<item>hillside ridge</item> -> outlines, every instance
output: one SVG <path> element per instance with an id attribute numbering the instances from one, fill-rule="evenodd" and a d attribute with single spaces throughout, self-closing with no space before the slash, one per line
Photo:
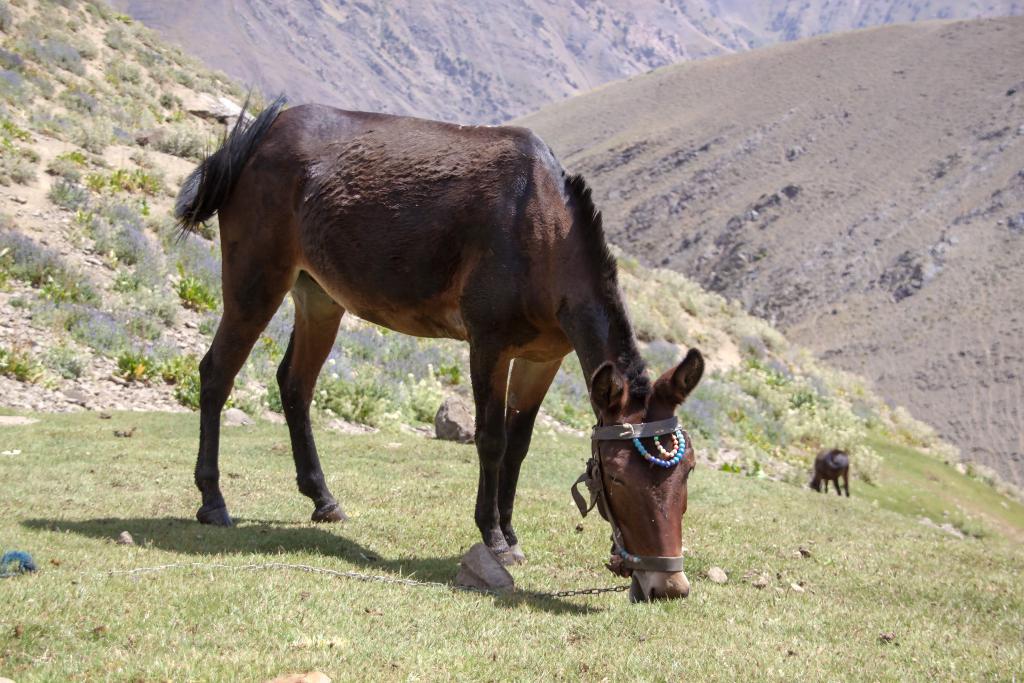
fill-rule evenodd
<path id="1" fill-rule="evenodd" d="M 549 107 L 517 121 L 542 135 L 569 166 L 587 175 L 604 210 L 609 238 L 647 263 L 677 270 L 772 321 L 793 338 L 840 367 L 867 376 L 885 397 L 931 422 L 971 460 L 995 467 L 1018 482 L 1024 475 L 1024 399 L 1019 392 L 1024 360 L 1019 342 L 1024 329 L 1019 303 L 1024 297 L 1024 80 L 1017 67 L 1024 59 L 1024 20 L 1020 17 L 882 27 L 775 46 L 750 53 L 667 67 Z"/>
<path id="2" fill-rule="evenodd" d="M 115 0 L 114 4 L 215 67 L 268 92 L 286 92 L 293 101 L 316 101 L 342 108 L 415 115 L 467 123 L 497 123 L 599 85 L 673 63 L 744 51 L 774 43 L 870 26 L 937 18 L 968 18 L 1021 14 L 1024 6 L 1020 0 L 862 0 L 856 3 L 825 0 L 614 0 L 557 3 L 532 0 L 511 3 L 488 0 L 455 4 L 435 0 L 368 3 L 325 0 L 287 4 L 274 0 L 209 0 L 200 4 L 142 0 Z"/>

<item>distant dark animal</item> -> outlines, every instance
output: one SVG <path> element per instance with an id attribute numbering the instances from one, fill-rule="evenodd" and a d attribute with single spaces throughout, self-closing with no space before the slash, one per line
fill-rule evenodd
<path id="1" fill-rule="evenodd" d="M 828 486 L 829 480 L 833 482 L 837 495 L 842 495 L 839 480 L 842 476 L 846 497 L 850 495 L 848 478 L 849 468 L 849 457 L 846 452 L 836 449 L 821 452 L 816 458 L 814 465 L 814 474 L 809 486 L 818 492 L 822 492 L 822 485 L 824 481 L 824 492 L 828 493 Z"/>
<path id="2" fill-rule="evenodd" d="M 290 291 L 295 304 L 295 326 L 277 376 L 290 434 L 299 490 L 314 501 L 313 521 L 330 522 L 346 519 L 325 481 L 311 430 L 309 408 L 315 383 L 346 311 L 405 334 L 468 340 L 480 470 L 474 518 L 485 543 L 507 563 L 524 559 L 512 521 L 517 483 L 538 410 L 565 354 L 577 351 L 599 426 L 647 423 L 668 419 L 699 382 L 705 365 L 700 352 L 692 348 L 682 362 L 651 382 L 618 288 L 616 264 L 606 245 L 601 220 L 582 176 L 567 176 L 546 144 L 525 128 L 475 127 L 311 105 L 287 109 L 279 99 L 249 123 L 237 124 L 222 146 L 190 173 L 179 194 L 175 211 L 184 232 L 220 213 L 224 312 L 210 349 L 200 364 L 200 444 L 194 479 L 203 497 L 196 517 L 205 524 L 232 525 L 219 485 L 219 417 L 237 374 L 265 326 Z M 696 463 L 691 447 L 670 468 L 647 463 L 630 440 L 594 441 L 608 504 L 621 532 L 616 547 L 630 549 L 624 571 L 640 581 L 642 599 L 685 596 L 690 587 L 681 569 L 681 527 L 687 499 L 687 477 Z M 651 454 L 659 452 L 648 430 L 640 441 Z"/>

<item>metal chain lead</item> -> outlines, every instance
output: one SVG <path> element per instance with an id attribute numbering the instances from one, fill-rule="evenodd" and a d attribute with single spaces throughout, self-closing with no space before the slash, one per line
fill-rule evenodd
<path id="1" fill-rule="evenodd" d="M 282 570 L 299 571 L 367 582 L 422 587 L 430 587 L 481 594 L 498 595 L 500 591 L 473 587 L 385 575 L 376 575 L 353 571 L 335 570 L 307 565 L 284 563 L 262 563 L 241 565 L 194 562 L 190 563 L 175 563 L 123 570 L 109 570 L 102 573 L 108 576 L 123 575 L 135 575 L 160 572 L 176 569 L 214 569 L 260 571 L 265 570 Z M 565 598 L 627 591 L 630 585 L 620 585 L 609 587 L 597 587 L 546 592 L 529 591 L 531 595 L 548 598 Z"/>

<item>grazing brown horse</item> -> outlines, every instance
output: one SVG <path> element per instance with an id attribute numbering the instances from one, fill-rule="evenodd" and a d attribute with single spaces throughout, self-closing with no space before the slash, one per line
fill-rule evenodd
<path id="1" fill-rule="evenodd" d="M 480 467 L 475 519 L 485 543 L 507 563 L 524 560 L 512 522 L 516 486 L 538 410 L 563 357 L 574 349 L 579 356 L 599 424 L 641 423 L 669 418 L 702 377 L 703 359 L 697 350 L 651 384 L 617 285 L 616 264 L 606 245 L 600 219 L 582 177 L 567 177 L 548 147 L 527 129 L 507 127 L 471 127 L 308 104 L 284 110 L 280 98 L 248 124 L 238 123 L 222 145 L 185 179 L 175 212 L 185 232 L 219 212 L 223 265 L 224 312 L 210 349 L 201 362 L 200 443 L 194 478 L 203 498 L 196 518 L 206 524 L 232 524 L 218 484 L 219 416 L 237 374 L 258 337 L 289 291 L 295 303 L 295 326 L 277 376 L 292 444 L 299 490 L 314 501 L 313 521 L 328 522 L 346 519 L 325 481 L 310 426 L 309 408 L 315 384 L 345 312 L 409 335 L 452 338 L 469 341 L 471 382 L 476 406 L 476 443 Z M 645 462 L 627 441 L 594 441 L 609 504 L 622 535 L 616 547 L 628 546 L 644 598 L 685 596 L 689 587 L 681 568 L 681 524 L 686 505 L 686 480 L 695 460 L 688 443 L 682 463 L 668 469 Z M 643 563 L 643 556 L 675 558 L 679 563 Z"/>
<path id="2" fill-rule="evenodd" d="M 822 492 L 822 482 L 824 482 L 824 492 L 827 493 L 829 480 L 833 482 L 837 495 L 842 495 L 839 480 L 842 476 L 846 497 L 850 496 L 848 479 L 849 463 L 849 457 L 847 453 L 838 449 L 832 449 L 818 454 L 815 460 L 813 477 L 808 486 L 819 492 Z"/>

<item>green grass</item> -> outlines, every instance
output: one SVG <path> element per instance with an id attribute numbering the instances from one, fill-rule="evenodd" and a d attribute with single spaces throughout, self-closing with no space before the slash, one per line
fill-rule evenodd
<path id="1" fill-rule="evenodd" d="M 440 443 L 398 432 L 352 437 L 318 431 L 327 479 L 353 519 L 327 528 L 307 523 L 312 504 L 298 493 L 284 426 L 225 429 L 221 456 L 223 488 L 239 525 L 231 530 L 202 527 L 190 520 L 198 500 L 191 481 L 197 426 L 196 415 L 115 414 L 111 420 L 80 414 L 43 416 L 38 424 L 0 430 L 3 450 L 21 449 L 20 456 L 1 456 L 0 544 L 32 552 L 42 569 L 35 575 L 4 580 L 0 633 L 0 674 L 17 680 L 262 680 L 282 672 L 320 669 L 336 680 L 448 679 L 571 680 L 1008 680 L 1024 668 L 1024 584 L 1021 549 L 996 534 L 962 541 L 871 502 L 873 487 L 861 484 L 849 501 L 782 484 L 698 468 L 692 477 L 684 534 L 692 597 L 671 604 L 629 605 L 624 594 L 563 600 L 540 598 L 532 592 L 617 583 L 600 565 L 608 550 L 608 526 L 595 515 L 580 523 L 567 491 L 588 453 L 581 439 L 538 434 L 520 486 L 517 526 L 530 563 L 515 570 L 519 595 L 501 598 L 288 573 L 188 569 L 134 577 L 110 576 L 105 571 L 181 562 L 241 564 L 274 561 L 450 582 L 460 555 L 478 538 L 472 518 L 477 463 L 473 447 Z M 933 474 L 950 483 L 935 493 L 975 496 L 974 485 L 947 467 Z M 720 587 L 700 578 L 711 564 L 725 568 L 731 581 Z M 772 580 L 763 591 L 740 579 L 746 571 L 766 572 Z M 113 540 L 126 529 L 138 545 L 118 546 Z M 112 432 L 133 427 L 133 438 L 116 438 Z M 919 485 L 916 470 L 907 470 L 907 486 Z M 895 632 L 895 642 L 881 642 L 881 632 Z"/>
<path id="2" fill-rule="evenodd" d="M 980 481 L 964 476 L 952 476 L 950 467 L 911 448 L 891 444 L 876 436 L 871 438 L 870 445 L 884 456 L 881 471 L 881 485 L 876 487 L 862 487 L 862 493 L 886 508 L 917 518 L 925 516 L 939 523 L 950 522 L 959 528 L 967 522 L 966 532 L 987 534 L 996 533 L 1024 544 L 1024 505 L 1000 495 L 990 486 Z"/>

